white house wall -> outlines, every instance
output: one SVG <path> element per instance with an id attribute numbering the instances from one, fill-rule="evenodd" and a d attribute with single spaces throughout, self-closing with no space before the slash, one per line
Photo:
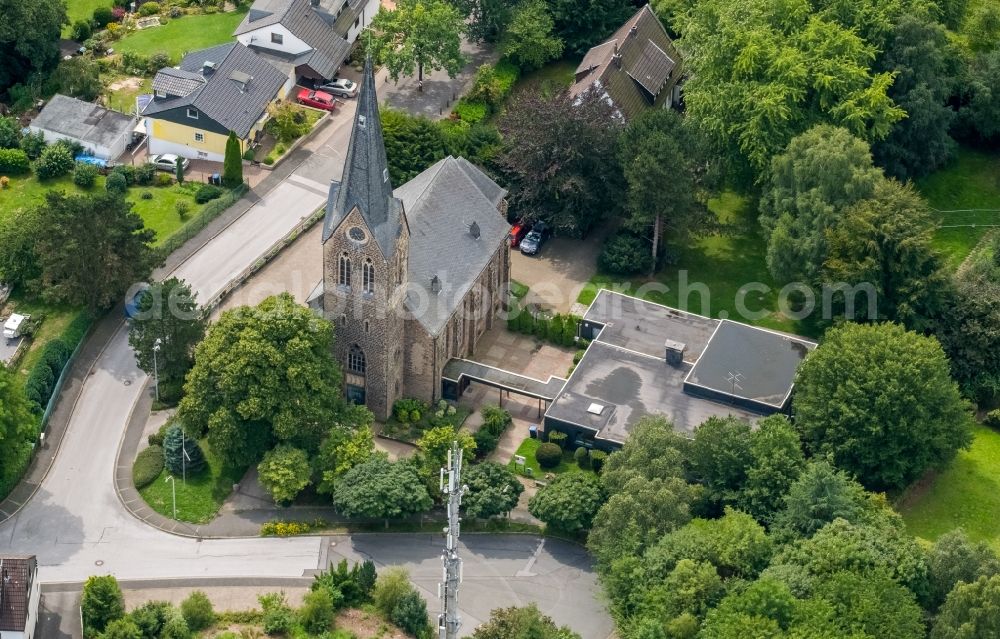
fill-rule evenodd
<path id="1" fill-rule="evenodd" d="M 132 131 L 122 135 L 118 141 L 111 147 L 105 146 L 96 146 L 92 143 L 74 137 L 53 132 L 33 126 L 28 127 L 34 133 L 41 132 L 46 142 L 50 144 L 59 140 L 66 140 L 80 145 L 84 148 L 86 153 L 105 160 L 113 160 L 117 158 L 125 152 L 127 140 Z"/>
<path id="2" fill-rule="evenodd" d="M 193 160 L 206 160 L 216 162 L 224 162 L 224 155 L 205 151 L 183 144 L 160 139 L 150 136 L 148 140 L 150 155 L 168 154 L 169 153 Z"/>
<path id="3" fill-rule="evenodd" d="M 241 34 L 237 39 L 246 46 L 254 46 L 295 56 L 311 51 L 311 47 L 293 34 L 280 23 Z M 282 44 L 273 43 L 271 39 L 271 33 L 282 35 Z"/>
<path id="4" fill-rule="evenodd" d="M 346 38 L 349 43 L 354 43 L 362 31 L 369 26 L 372 20 L 380 7 L 380 0 L 369 0 L 362 12 L 357 27 L 352 26 L 349 30 Z"/>

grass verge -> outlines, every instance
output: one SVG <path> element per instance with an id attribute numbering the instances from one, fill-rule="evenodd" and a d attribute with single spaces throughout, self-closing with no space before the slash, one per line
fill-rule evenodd
<path id="1" fill-rule="evenodd" d="M 542 469 L 535 458 L 535 453 L 542 442 L 538 439 L 529 437 L 522 441 L 515 453 L 526 458 L 524 467 L 531 470 L 531 478 L 542 479 L 546 473 L 561 474 L 579 472 L 584 472 L 575 461 L 572 453 L 568 451 L 563 451 L 563 459 L 557 467 L 550 469 Z M 525 474 L 512 458 L 508 465 L 509 469 L 516 474 Z"/>
<path id="2" fill-rule="evenodd" d="M 212 520 L 232 490 L 233 485 L 241 480 L 245 471 L 224 466 L 208 445 L 207 440 L 202 440 L 200 444 L 205 456 L 207 468 L 197 476 L 189 476 L 184 483 L 179 476 L 175 478 L 176 486 L 177 520 L 198 524 L 203 524 Z M 171 482 L 165 479 L 170 475 L 165 468 L 154 481 L 139 491 L 146 503 L 157 512 L 166 517 L 173 518 L 173 502 Z"/>
<path id="3" fill-rule="evenodd" d="M 1000 552 L 1000 518 L 996 517 L 1000 509 L 1000 433 L 985 426 L 980 425 L 975 427 L 973 443 L 969 450 L 961 451 L 953 462 L 936 476 L 915 485 L 900 500 L 899 509 L 910 532 L 920 539 L 930 542 L 960 526 L 971 539 L 987 541 L 995 551 Z"/>

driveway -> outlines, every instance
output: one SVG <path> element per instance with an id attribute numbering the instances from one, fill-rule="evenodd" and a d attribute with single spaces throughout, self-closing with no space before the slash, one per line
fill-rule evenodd
<path id="1" fill-rule="evenodd" d="M 553 238 L 546 242 L 537 256 L 525 256 L 517 250 L 511 252 L 511 278 L 530 287 L 528 301 L 562 313 L 569 312 L 582 289 L 596 272 L 597 258 L 607 232 L 602 229 L 596 230 L 583 240 L 567 238 Z"/>
<path id="2" fill-rule="evenodd" d="M 18 337 L 13 340 L 8 340 L 1 335 L 0 336 L 0 364 L 6 365 L 11 361 L 21 344 L 24 338 L 22 337 Z M 2 326 L 3 321 L 7 318 L 0 318 L 0 326 Z"/>

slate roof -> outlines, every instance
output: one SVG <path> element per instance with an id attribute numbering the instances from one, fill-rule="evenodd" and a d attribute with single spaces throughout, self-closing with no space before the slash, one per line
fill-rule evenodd
<path id="1" fill-rule="evenodd" d="M 168 92 L 168 98 L 156 98 L 143 110 L 142 115 L 151 116 L 180 107 L 192 107 L 243 139 L 247 136 L 254 125 L 263 117 L 267 107 L 276 97 L 287 80 L 287 75 L 240 43 L 229 43 L 192 52 L 184 57 L 178 69 L 162 69 L 154 79 L 154 86 L 176 86 L 179 90 L 192 89 L 188 94 L 172 95 Z M 204 64 L 209 61 L 217 64 L 214 71 L 203 73 Z M 250 76 L 251 80 L 245 84 L 236 80 L 243 74 Z M 199 86 L 195 81 L 195 76 L 201 76 L 205 81 Z"/>
<path id="2" fill-rule="evenodd" d="M 395 191 L 395 195 L 402 200 L 410 231 L 408 270 L 409 290 L 406 301 L 409 309 L 431 335 L 438 335 L 509 234 L 510 226 L 496 208 L 506 193 L 479 169 L 464 159 L 450 156 L 441 160 Z M 439 278 L 441 289 L 436 293 L 430 289 L 433 277 Z M 478 238 L 470 231 L 473 224 L 478 225 Z"/>
<path id="3" fill-rule="evenodd" d="M 15 557 L 0 557 L 0 631 L 23 632 L 29 615 L 28 609 L 32 582 L 37 566 L 36 556 L 17 556 Z"/>
<path id="4" fill-rule="evenodd" d="M 346 41 L 346 35 L 363 8 L 366 0 L 349 0 L 339 17 L 328 12 L 332 9 L 333 2 L 323 2 L 318 6 L 313 6 L 309 0 L 257 0 L 234 33 L 234 37 L 279 23 L 291 33 L 311 47 L 311 51 L 293 58 L 296 66 L 305 65 L 324 78 L 332 78 L 350 51 L 352 45 Z M 255 50 L 268 51 L 267 43 L 258 47 L 250 44 Z"/>
<path id="5" fill-rule="evenodd" d="M 396 243 L 406 222 L 402 203 L 394 196 L 389 174 L 375 85 L 373 66 L 370 58 L 366 63 L 357 99 L 357 107 L 341 182 L 331 183 L 324 225 L 323 239 L 324 243 L 344 219 L 355 207 L 359 209 L 386 260 L 394 255 Z"/>
<path id="6" fill-rule="evenodd" d="M 672 91 L 682 74 L 681 58 L 662 24 L 647 4 L 637 12 L 608 40 L 590 49 L 576 70 L 574 83 L 570 88 L 571 95 L 576 97 L 592 89 L 606 92 L 625 118 L 633 118 L 649 107 L 665 105 L 671 98 Z"/>
<path id="7" fill-rule="evenodd" d="M 81 140 L 92 145 L 105 147 L 111 146 L 125 135 L 129 134 L 135 125 L 133 117 L 117 112 L 108 110 L 95 104 L 60 94 L 56 94 L 44 107 L 40 113 L 31 123 L 32 127 Z"/>
<path id="8" fill-rule="evenodd" d="M 154 92 L 160 91 L 173 96 L 186 96 L 205 85 L 207 81 L 203 74 L 172 68 L 164 68 L 159 71 L 154 78 L 152 88 Z"/>

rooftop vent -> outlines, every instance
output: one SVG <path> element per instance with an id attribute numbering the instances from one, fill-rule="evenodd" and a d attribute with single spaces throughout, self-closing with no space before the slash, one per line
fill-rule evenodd
<path id="1" fill-rule="evenodd" d="M 588 413 L 600 416 L 603 412 L 606 406 L 597 403 L 591 403 L 587 410 Z"/>
<path id="2" fill-rule="evenodd" d="M 612 60 L 617 68 L 620 69 L 622 68 L 622 57 L 619 53 L 615 53 L 612 58 Z"/>
<path id="3" fill-rule="evenodd" d="M 366 116 L 362 114 L 359 114 L 357 118 L 357 123 L 360 128 L 365 128 L 366 126 Z"/>
<path id="4" fill-rule="evenodd" d="M 686 352 L 686 344 L 672 340 L 665 340 L 665 359 L 668 365 L 675 367 L 679 367 L 683 365 L 685 350 Z"/>
<path id="5" fill-rule="evenodd" d="M 208 75 L 212 73 L 216 70 L 218 66 L 216 62 L 208 60 L 203 63 L 202 72 L 203 75 Z"/>
<path id="6" fill-rule="evenodd" d="M 469 227 L 469 232 L 472 237 L 477 240 L 481 238 L 481 230 L 477 222 L 473 221 Z"/>
<path id="7" fill-rule="evenodd" d="M 441 282 L 438 276 L 436 275 L 432 277 L 430 287 L 432 294 L 436 294 L 440 293 L 441 287 Z"/>
<path id="8" fill-rule="evenodd" d="M 228 78 L 241 85 L 241 91 L 246 91 L 249 84 L 253 79 L 253 77 L 246 73 L 241 71 L 233 71 Z"/>

